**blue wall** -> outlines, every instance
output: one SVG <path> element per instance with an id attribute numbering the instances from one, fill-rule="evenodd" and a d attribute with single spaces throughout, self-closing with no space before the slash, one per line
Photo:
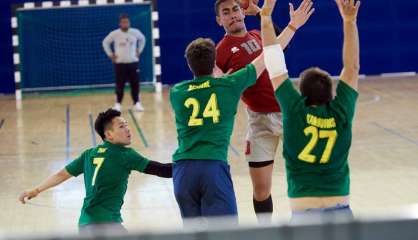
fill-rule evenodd
<path id="1" fill-rule="evenodd" d="M 118 19 L 121 12 L 129 14 L 132 27 L 140 29 L 148 43 L 152 42 L 151 4 L 131 4 L 129 5 L 105 6 L 86 8 L 73 8 L 45 9 L 26 11 L 18 11 L 17 15 L 19 30 L 20 67 L 22 79 L 22 88 L 26 89 L 71 86 L 82 86 L 98 84 L 112 84 L 114 80 L 114 73 L 112 63 L 104 52 L 101 44 L 106 35 L 111 31 L 118 28 Z M 146 44 L 141 56 L 139 66 L 141 70 L 139 74 L 142 82 L 153 82 L 153 65 L 152 44 Z"/>
<path id="2" fill-rule="evenodd" d="M 359 18 L 359 28 L 361 36 L 361 72 L 365 74 L 375 74 L 386 72 L 418 71 L 418 15 L 416 11 L 418 7 L 418 0 L 380 0 L 378 1 L 363 1 Z M 224 34 L 223 29 L 217 26 L 213 10 L 213 0 L 179 0 L 175 1 L 159 0 L 162 61 L 162 82 L 171 84 L 191 77 L 183 56 L 188 42 L 200 36 L 210 37 L 216 41 L 220 40 Z M 299 31 L 286 54 L 289 71 L 294 76 L 307 67 L 314 65 L 324 68 L 333 74 L 338 74 L 341 67 L 341 48 L 342 44 L 341 21 L 333 0 L 317 0 L 315 4 L 316 12 L 308 23 Z M 9 0 L 1 0 L 0 5 L 1 16 L 0 37 L 0 92 L 9 92 L 14 92 L 10 20 L 10 3 L 25 1 Z M 287 4 L 280 0 L 275 20 L 281 26 L 285 26 L 288 20 Z M 258 23 L 250 16 L 248 22 L 249 28 L 258 27 Z M 294 4 L 298 5 L 301 0 L 294 0 Z"/>

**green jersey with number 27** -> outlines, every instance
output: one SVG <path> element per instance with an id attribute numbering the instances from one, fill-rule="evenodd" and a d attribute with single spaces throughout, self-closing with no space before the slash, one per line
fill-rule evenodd
<path id="1" fill-rule="evenodd" d="M 290 80 L 286 80 L 276 91 L 276 97 L 281 107 L 283 115 L 283 129 L 284 133 L 283 148 L 283 155 L 286 161 L 286 167 L 288 187 L 288 194 L 290 198 L 304 197 L 327 196 L 344 196 L 349 194 L 350 179 L 349 176 L 348 156 L 351 144 L 352 136 L 352 121 L 355 111 L 355 106 L 358 95 L 356 91 L 342 81 L 339 81 L 336 97 L 326 105 L 318 106 L 306 106 L 305 102 L 306 98 L 302 97 L 296 90 Z"/>
<path id="2" fill-rule="evenodd" d="M 242 92 L 250 86 L 256 83 L 256 72 L 253 65 L 249 64 L 244 68 L 232 74 L 220 78 L 216 78 L 209 76 L 200 77 L 189 81 L 184 81 L 174 86 L 171 90 L 170 95 L 170 99 L 175 115 L 178 138 L 178 148 L 173 155 L 173 161 L 189 159 L 210 160 L 216 160 L 227 161 L 227 154 L 234 123 L 234 119 Z"/>

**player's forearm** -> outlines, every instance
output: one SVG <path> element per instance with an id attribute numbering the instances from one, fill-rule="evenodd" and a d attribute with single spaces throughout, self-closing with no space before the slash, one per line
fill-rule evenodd
<path id="1" fill-rule="evenodd" d="M 287 69 L 284 56 L 282 47 L 276 38 L 274 33 L 274 29 L 272 23 L 271 12 L 269 13 L 267 8 L 266 14 L 262 14 L 262 24 L 261 28 L 263 45 L 264 59 L 265 66 L 268 72 L 273 85 L 275 89 L 281 85 L 287 77 Z M 289 34 L 286 36 L 290 36 L 289 32 L 290 28 L 283 34 Z"/>
<path id="2" fill-rule="evenodd" d="M 279 43 L 278 42 L 274 30 L 272 18 L 273 17 L 269 16 L 262 15 L 261 20 L 261 31 L 263 46 L 265 47 Z"/>
<path id="3" fill-rule="evenodd" d="M 103 40 L 102 45 L 102 46 L 107 56 L 109 56 L 109 57 L 113 55 L 113 53 L 110 46 L 112 41 L 111 40 L 111 39 L 107 37 Z"/>
<path id="4" fill-rule="evenodd" d="M 146 41 L 145 43 L 145 39 L 142 39 L 138 41 L 138 49 L 137 47 L 138 54 L 142 53 L 145 47 Z"/>
<path id="5" fill-rule="evenodd" d="M 35 188 L 38 192 L 39 193 L 40 193 L 49 189 L 55 186 L 56 186 L 72 177 L 65 169 L 64 169 L 49 177 L 39 185 Z"/>
<path id="6" fill-rule="evenodd" d="M 137 53 L 139 54 L 143 52 L 141 51 L 143 51 L 146 44 L 146 39 L 144 35 L 140 32 L 138 32 L 137 37 Z"/>
<path id="7" fill-rule="evenodd" d="M 280 34 L 277 38 L 278 42 L 282 47 L 284 49 L 286 48 L 294 36 L 296 31 L 292 30 L 288 25 Z"/>
<path id="8" fill-rule="evenodd" d="M 282 33 L 282 29 L 275 24 L 274 21 L 272 22 L 275 33 L 276 36 L 281 34 Z M 259 11 L 256 15 L 256 18 L 261 21 L 261 15 Z"/>
<path id="9" fill-rule="evenodd" d="M 104 43 L 103 44 L 103 48 L 107 56 L 111 57 L 113 54 L 112 50 L 111 49 L 110 44 Z"/>
<path id="10" fill-rule="evenodd" d="M 264 71 L 265 70 L 264 55 L 262 52 L 258 57 L 251 62 L 251 64 L 253 64 L 255 68 L 256 72 L 257 80 L 260 76 Z"/>
<path id="11" fill-rule="evenodd" d="M 154 161 L 150 161 L 147 167 L 145 168 L 144 173 L 161 177 L 166 178 L 171 178 L 172 176 L 172 163 L 162 163 Z"/>
<path id="12" fill-rule="evenodd" d="M 358 81 L 358 76 L 360 67 L 359 58 L 359 39 L 358 30 L 357 26 L 356 21 L 344 21 L 343 30 L 344 28 L 344 33 L 343 56 L 343 70 L 342 75 L 340 79 L 346 82 L 355 89 L 357 89 Z"/>

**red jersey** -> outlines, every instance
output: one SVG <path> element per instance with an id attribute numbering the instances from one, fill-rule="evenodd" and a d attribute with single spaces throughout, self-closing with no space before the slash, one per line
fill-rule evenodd
<path id="1" fill-rule="evenodd" d="M 230 68 L 234 72 L 244 67 L 251 62 L 262 53 L 262 42 L 259 30 L 254 30 L 249 32 L 243 37 L 238 37 L 227 35 L 219 42 L 216 48 L 217 53 L 216 62 L 217 66 L 224 72 L 227 72 Z M 250 110 L 257 112 L 280 112 L 280 109 L 275 97 L 273 87 L 267 71 L 264 71 L 257 80 L 256 84 L 246 89 L 242 95 L 241 99 L 246 103 Z"/>

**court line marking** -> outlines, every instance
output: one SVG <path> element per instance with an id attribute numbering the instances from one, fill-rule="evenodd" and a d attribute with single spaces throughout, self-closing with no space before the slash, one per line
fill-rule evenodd
<path id="1" fill-rule="evenodd" d="M 146 149 L 147 147 L 148 149 L 148 145 L 149 146 L 144 134 L 138 123 L 136 118 L 133 113 L 131 109 L 129 109 L 129 113 L 132 119 L 136 129 L 139 134 L 142 141 Z"/>
<path id="2" fill-rule="evenodd" d="M 376 122 L 371 122 L 371 124 L 381 129 L 382 129 L 387 132 L 398 137 L 415 145 L 418 146 L 418 141 L 410 138 L 406 136 L 395 130 L 388 128 L 385 127 Z"/>
<path id="3" fill-rule="evenodd" d="M 68 162 L 70 159 L 70 149 L 71 145 L 70 140 L 70 104 L 67 104 L 66 107 L 66 161 Z"/>
<path id="4" fill-rule="evenodd" d="M 31 200 L 26 200 L 25 206 L 26 205 L 30 205 L 34 207 L 41 208 L 55 209 L 59 210 L 76 211 L 80 212 L 80 208 L 72 207 L 65 207 L 58 205 L 49 204 L 41 203 L 31 202 Z M 136 207 L 138 208 L 133 207 L 131 208 L 122 208 L 121 211 L 140 211 L 145 210 L 150 208 L 147 207 Z M 172 209 L 176 209 L 176 207 L 173 207 Z M 171 206 L 170 205 L 170 210 L 171 208 Z M 168 191 L 163 191 L 166 192 Z"/>
<path id="5" fill-rule="evenodd" d="M 380 99 L 384 97 L 387 98 L 391 98 L 389 99 L 396 101 L 400 101 L 397 98 L 387 92 L 385 92 L 383 91 L 370 86 L 366 86 L 363 88 L 372 92 L 378 96 L 379 96 L 379 102 L 380 100 Z"/>
<path id="6" fill-rule="evenodd" d="M 0 153 L 0 157 L 17 157 L 21 155 L 22 154 L 32 154 L 36 157 L 38 157 L 38 155 L 43 156 L 41 155 L 54 154 L 58 155 L 61 153 L 62 155 L 62 150 L 57 150 L 55 151 L 46 151 L 38 152 L 24 151 L 17 153 L 8 153 L 6 154 Z M 77 151 L 82 151 L 86 149 L 81 147 L 75 147 L 77 148 L 72 148 L 72 150 Z M 44 159 L 45 159 L 45 157 L 41 157 Z M 46 161 L 48 161 L 47 159 Z"/>
<path id="7" fill-rule="evenodd" d="M 229 147 L 236 156 L 239 157 L 240 155 L 239 151 L 231 144 L 229 144 Z"/>
<path id="8" fill-rule="evenodd" d="M 72 210 L 70 211 L 76 210 L 80 211 L 80 208 L 70 207 L 64 207 L 52 205 L 39 203 L 29 202 L 31 200 L 26 200 L 25 206 L 26 205 L 30 205 L 35 207 L 46 208 L 52 209 L 65 210 Z"/>
<path id="9" fill-rule="evenodd" d="M 92 114 L 90 111 L 89 116 L 89 123 L 91 132 L 92 142 L 93 147 L 96 147 L 97 145 L 95 133 Z"/>
<path id="10" fill-rule="evenodd" d="M 378 95 L 374 95 L 373 98 L 373 99 L 367 101 L 361 102 L 358 103 L 362 105 L 367 105 L 376 103 L 380 101 L 381 99 L 382 98 Z"/>
<path id="11" fill-rule="evenodd" d="M 0 130 L 4 124 L 5 120 L 4 117 L 0 122 Z"/>

